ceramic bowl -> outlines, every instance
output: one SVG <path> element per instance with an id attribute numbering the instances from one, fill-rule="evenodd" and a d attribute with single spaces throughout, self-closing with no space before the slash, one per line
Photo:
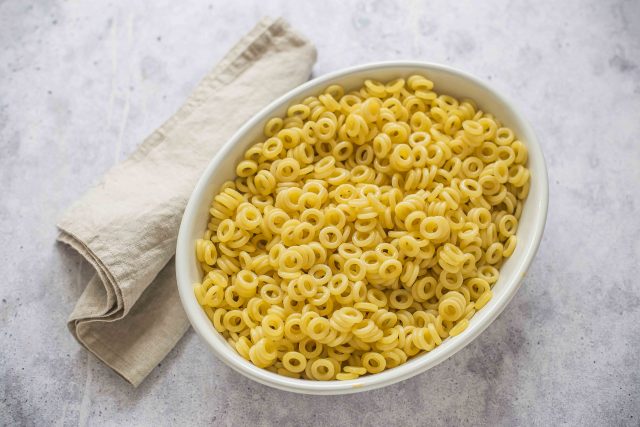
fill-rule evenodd
<path id="1" fill-rule="evenodd" d="M 541 148 L 531 127 L 513 103 L 485 82 L 467 73 L 447 66 L 423 62 L 397 61 L 361 65 L 330 73 L 299 86 L 269 104 L 241 127 L 211 161 L 198 182 L 187 204 L 179 231 L 175 260 L 178 287 L 183 306 L 194 329 L 214 354 L 227 365 L 242 374 L 260 383 L 287 391 L 312 394 L 342 394 L 365 391 L 393 384 L 424 372 L 453 355 L 472 341 L 496 319 L 516 293 L 534 257 L 542 237 L 547 214 L 548 196 L 547 172 Z M 528 167 L 531 173 L 530 192 L 524 206 L 517 233 L 518 243 L 514 252 L 501 268 L 499 279 L 493 288 L 494 295 L 488 304 L 473 316 L 466 330 L 456 337 L 449 338 L 432 351 L 418 356 L 395 368 L 349 381 L 312 381 L 285 377 L 257 367 L 240 356 L 215 329 L 194 296 L 193 284 L 201 281 L 202 273 L 195 256 L 195 241 L 202 236 L 208 222 L 208 210 L 213 197 L 223 182 L 235 178 L 235 166 L 243 157 L 245 150 L 261 137 L 264 124 L 271 117 L 284 116 L 288 106 L 312 95 L 317 95 L 330 84 L 341 84 L 347 91 L 361 87 L 365 79 L 387 81 L 401 77 L 405 78 L 416 73 L 423 74 L 435 83 L 435 90 L 439 93 L 452 95 L 457 98 L 470 98 L 477 102 L 479 108 L 492 114 L 513 130 L 529 151 Z"/>

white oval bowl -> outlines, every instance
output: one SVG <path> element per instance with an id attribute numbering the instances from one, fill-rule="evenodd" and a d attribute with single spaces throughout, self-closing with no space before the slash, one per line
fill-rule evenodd
<path id="1" fill-rule="evenodd" d="M 512 103 L 487 84 L 474 76 L 447 66 L 430 63 L 410 61 L 394 61 L 368 64 L 349 68 L 328 74 L 301 85 L 269 104 L 239 129 L 212 160 L 199 180 L 187 204 L 179 231 L 175 260 L 178 289 L 184 309 L 194 329 L 221 360 L 236 371 L 262 384 L 292 392 L 312 394 L 344 394 L 380 388 L 414 376 L 427 370 L 448 358 L 468 344 L 496 319 L 516 293 L 540 243 L 547 215 L 548 197 L 547 171 L 542 151 L 531 127 Z M 386 81 L 401 77 L 405 78 L 416 73 L 424 74 L 435 83 L 435 92 L 456 97 L 473 99 L 483 111 L 489 112 L 514 131 L 517 137 L 527 146 L 529 153 L 528 167 L 531 173 L 530 192 L 524 206 L 517 233 L 518 243 L 514 252 L 501 268 L 499 281 L 492 288 L 494 295 L 488 304 L 474 315 L 465 331 L 458 336 L 449 338 L 432 351 L 418 356 L 395 368 L 349 381 L 312 381 L 285 377 L 257 367 L 240 356 L 215 329 L 194 296 L 193 284 L 202 280 L 202 273 L 195 256 L 195 241 L 205 232 L 209 215 L 208 210 L 213 197 L 223 182 L 235 178 L 235 167 L 245 152 L 262 134 L 264 123 L 272 117 L 284 116 L 288 106 L 309 96 L 318 94 L 330 84 L 340 84 L 348 90 L 359 88 L 365 79 Z"/>

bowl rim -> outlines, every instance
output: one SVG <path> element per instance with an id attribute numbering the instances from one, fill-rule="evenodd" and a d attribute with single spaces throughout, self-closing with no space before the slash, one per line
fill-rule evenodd
<path id="1" fill-rule="evenodd" d="M 182 305 L 194 330 L 207 344 L 218 358 L 234 370 L 259 383 L 286 391 L 310 394 L 344 394 L 370 390 L 390 385 L 426 371 L 452 356 L 480 335 L 501 313 L 516 293 L 539 247 L 547 218 L 549 193 L 547 167 L 541 147 L 534 131 L 517 106 L 499 91 L 484 81 L 464 71 L 442 64 L 420 61 L 400 60 L 374 62 L 340 69 L 310 80 L 294 88 L 268 104 L 241 126 L 225 143 L 205 168 L 189 198 L 182 218 L 177 239 L 175 260 L 177 284 Z M 504 292 L 492 298 L 490 312 L 484 312 L 481 320 L 470 325 L 458 339 L 448 341 L 447 347 L 440 351 L 441 346 L 428 353 L 432 358 L 417 358 L 392 369 L 348 381 L 314 381 L 290 378 L 257 367 L 244 359 L 229 346 L 224 347 L 206 337 L 211 333 L 211 325 L 203 324 L 202 317 L 196 317 L 195 310 L 202 310 L 193 293 L 188 271 L 188 251 L 192 251 L 193 243 L 187 231 L 189 223 L 194 221 L 198 207 L 196 200 L 205 190 L 218 165 L 228 156 L 233 146 L 243 139 L 248 132 L 267 118 L 275 110 L 299 97 L 310 88 L 336 83 L 340 79 L 359 72 L 387 69 L 388 68 L 411 68 L 440 71 L 468 81 L 493 94 L 496 99 L 511 111 L 522 131 L 519 136 L 525 142 L 530 156 L 536 156 L 539 166 L 533 176 L 540 190 L 540 198 L 528 202 L 528 209 L 536 209 L 538 213 L 534 218 L 532 229 L 532 238 L 527 243 L 526 251 L 514 268 L 513 274 L 506 279 Z"/>

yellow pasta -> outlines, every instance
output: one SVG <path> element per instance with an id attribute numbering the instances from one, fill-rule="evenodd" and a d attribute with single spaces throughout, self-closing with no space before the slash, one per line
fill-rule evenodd
<path id="1" fill-rule="evenodd" d="M 436 93 L 433 83 L 425 76 L 415 75 L 386 82 L 366 80 L 358 91 L 347 92 L 337 84 L 288 108 L 285 117 L 273 117 L 264 124 L 264 138 L 248 149 L 236 168 L 237 179 L 225 183 L 211 201 L 209 222 L 202 239 L 195 241 L 195 256 L 203 271 L 202 281 L 194 285 L 194 295 L 215 328 L 241 356 L 257 366 L 288 377 L 312 380 L 352 380 L 399 366 L 411 358 L 434 349 L 446 339 L 465 333 L 475 312 L 490 303 L 502 263 L 516 251 L 518 222 L 531 184 L 526 145 L 493 116 L 478 109 L 474 102 Z"/>

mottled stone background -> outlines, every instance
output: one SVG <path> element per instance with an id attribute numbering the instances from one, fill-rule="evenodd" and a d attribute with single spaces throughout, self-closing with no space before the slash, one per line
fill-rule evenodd
<path id="1" fill-rule="evenodd" d="M 0 424 L 65 425 L 147 425 L 220 423 L 224 425 L 499 424 L 587 424 L 638 425 L 640 421 L 640 241 L 640 2 L 615 0 L 559 1 L 379 1 L 375 2 L 227 1 L 184 2 L 178 1 L 96 2 L 0 0 Z M 493 325 L 469 346 L 444 363 L 415 378 L 381 390 L 342 397 L 299 396 L 262 387 L 224 367 L 190 331 L 142 385 L 135 390 L 79 347 L 66 330 L 65 321 L 91 272 L 78 256 L 55 242 L 54 221 L 64 209 L 175 111 L 201 78 L 262 15 L 283 16 L 317 45 L 319 56 L 314 75 L 365 62 L 389 59 L 418 59 L 450 64 L 489 80 L 519 104 L 539 134 L 548 162 L 551 188 L 549 219 L 540 251 L 518 295 Z"/>

